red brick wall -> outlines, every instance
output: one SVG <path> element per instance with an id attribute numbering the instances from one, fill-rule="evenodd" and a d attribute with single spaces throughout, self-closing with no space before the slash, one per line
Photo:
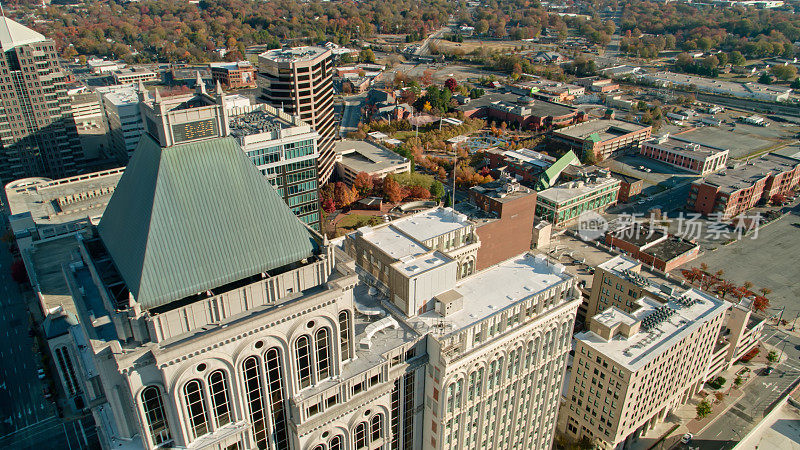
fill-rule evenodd
<path id="1" fill-rule="evenodd" d="M 477 256 L 477 270 L 481 270 L 530 250 L 536 202 L 536 193 L 513 200 L 501 203 L 489 198 L 481 196 L 486 210 L 499 212 L 500 219 L 476 227 L 476 231 L 481 241 Z M 476 205 L 480 201 L 477 197 Z"/>

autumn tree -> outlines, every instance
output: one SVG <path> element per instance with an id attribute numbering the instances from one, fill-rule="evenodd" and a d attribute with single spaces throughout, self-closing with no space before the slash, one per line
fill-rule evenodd
<path id="1" fill-rule="evenodd" d="M 357 199 L 355 190 L 342 182 L 336 182 L 334 186 L 334 194 L 333 199 L 335 203 L 338 208 L 344 208 L 350 205 Z"/>
<path id="2" fill-rule="evenodd" d="M 453 78 L 451 77 L 446 80 L 444 84 L 446 88 L 450 90 L 451 93 L 455 92 L 458 86 L 457 81 Z"/>
<path id="3" fill-rule="evenodd" d="M 335 211 L 336 207 L 334 201 L 331 199 L 324 199 L 322 202 L 322 208 L 325 212 L 330 214 L 331 213 Z"/>
<path id="4" fill-rule="evenodd" d="M 365 172 L 362 171 L 357 174 L 354 181 L 353 186 L 358 193 L 361 197 L 368 195 L 372 191 L 373 187 L 373 180 L 371 176 Z"/>
<path id="5" fill-rule="evenodd" d="M 411 186 L 408 191 L 408 197 L 416 199 L 425 200 L 431 198 L 431 194 L 428 189 L 421 186 Z"/>
<path id="6" fill-rule="evenodd" d="M 387 176 L 384 180 L 383 186 L 383 190 L 386 197 L 390 202 L 395 203 L 400 202 L 405 196 L 404 190 L 397 181 L 395 181 L 393 177 Z"/>
<path id="7" fill-rule="evenodd" d="M 768 299 L 764 296 L 756 296 L 753 301 L 752 305 L 752 309 L 757 312 L 763 312 L 769 307 L 770 303 Z"/>

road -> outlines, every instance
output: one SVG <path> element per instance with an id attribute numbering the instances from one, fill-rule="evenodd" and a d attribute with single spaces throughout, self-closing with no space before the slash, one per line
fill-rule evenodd
<path id="1" fill-rule="evenodd" d="M 694 437 L 691 447 L 698 447 L 702 450 L 727 450 L 732 448 L 766 415 L 766 410 L 776 402 L 782 394 L 796 379 L 800 378 L 800 338 L 785 333 L 770 326 L 766 326 L 764 332 L 764 341 L 784 352 L 787 357 L 785 361 L 778 364 L 770 375 L 756 375 L 757 379 L 750 382 L 744 389 L 745 395 L 725 413 L 721 415 L 702 432 Z M 673 448 L 680 449 L 684 447 L 679 445 Z"/>
<path id="2" fill-rule="evenodd" d="M 344 102 L 340 127 L 340 134 L 345 137 L 348 132 L 356 131 L 361 119 L 361 108 L 365 105 L 366 99 L 366 94 L 360 94 L 360 95 L 345 97 L 343 100 Z"/>
<path id="3" fill-rule="evenodd" d="M 445 32 L 449 31 L 449 27 L 444 26 L 427 36 L 420 46 L 415 50 L 414 54 L 418 56 L 426 56 L 430 54 L 429 47 L 431 40 L 435 40 L 442 36 Z"/>
<path id="4" fill-rule="evenodd" d="M 43 382 L 37 378 L 37 371 L 41 363 L 38 355 L 33 355 L 33 338 L 28 335 L 29 327 L 28 314 L 24 298 L 10 274 L 12 258 L 6 245 L 0 243 L 0 336 L 5 342 L 0 348 L 0 436 L 28 426 L 48 417 L 55 415 L 55 409 L 52 403 L 45 399 L 42 392 Z"/>
<path id="5" fill-rule="evenodd" d="M 12 258 L 6 245 L 0 243 L 0 338 L 4 341 L 0 349 L 0 448 L 20 450 L 31 449 L 69 449 L 100 448 L 92 416 L 86 416 L 78 420 L 63 420 L 58 417 L 54 404 L 44 398 L 42 390 L 45 382 L 38 378 L 37 371 L 41 363 L 39 355 L 33 353 L 33 338 L 28 335 L 29 322 L 25 299 L 10 274 Z M 3 226 L 6 222 L 4 216 L 0 221 Z"/>
<path id="6" fill-rule="evenodd" d="M 13 433 L 0 438 L 0 448 L 20 450 L 39 450 L 43 448 L 63 450 L 96 449 L 100 448 L 96 430 L 92 416 L 87 416 L 75 420 L 63 421 L 54 415 Z"/>
<path id="7" fill-rule="evenodd" d="M 642 204 L 634 203 L 620 205 L 608 209 L 608 214 L 618 214 L 645 213 L 651 209 L 659 209 L 663 212 L 668 212 L 680 209 L 684 206 L 691 186 L 691 179 L 683 180 L 680 185 L 649 197 Z"/>

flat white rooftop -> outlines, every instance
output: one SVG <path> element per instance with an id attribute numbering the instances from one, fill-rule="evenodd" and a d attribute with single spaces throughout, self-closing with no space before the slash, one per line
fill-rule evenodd
<path id="1" fill-rule="evenodd" d="M 470 326 L 521 301 L 536 295 L 560 283 L 572 278 L 561 264 L 554 264 L 543 257 L 525 253 L 463 279 L 453 289 L 463 297 L 463 309 L 443 318 L 439 313 L 430 311 L 418 316 L 429 325 L 439 322 L 444 322 L 452 325 L 454 331 Z"/>
<path id="2" fill-rule="evenodd" d="M 614 306 L 592 318 L 607 326 L 612 326 L 618 322 L 630 324 L 641 321 L 665 306 L 675 312 L 648 330 L 641 327 L 640 331 L 627 338 L 619 334 L 607 340 L 591 331 L 579 333 L 575 338 L 609 358 L 618 364 L 632 371 L 638 370 L 708 321 L 717 317 L 729 308 L 729 303 L 694 289 L 689 289 L 682 294 L 688 299 L 697 301 L 689 307 L 678 302 L 674 298 L 665 303 L 646 297 L 639 300 L 640 308 L 629 315 Z"/>
<path id="3" fill-rule="evenodd" d="M 393 265 L 402 273 L 406 276 L 410 277 L 424 272 L 433 268 L 438 267 L 453 261 L 441 253 L 437 251 L 431 254 L 422 255 L 415 257 L 407 257 L 402 259 Z"/>
<path id="4" fill-rule="evenodd" d="M 557 205 L 560 205 L 575 198 L 592 194 L 603 188 L 621 184 L 617 178 L 611 177 L 609 172 L 609 177 L 599 177 L 593 181 L 571 181 L 563 183 L 542 191 L 538 193 L 538 197 L 548 200 Z"/>
<path id="5" fill-rule="evenodd" d="M 389 256 L 398 260 L 412 256 L 417 256 L 428 252 L 429 250 L 415 241 L 390 226 L 375 228 L 362 227 L 357 232 L 367 241 L 371 243 Z"/>
<path id="6" fill-rule="evenodd" d="M 408 217 L 393 221 L 391 226 L 419 241 L 426 241 L 462 228 L 470 227 L 471 223 L 466 215 L 457 212 L 451 208 L 446 208 L 438 207 Z"/>
<path id="7" fill-rule="evenodd" d="M 138 87 L 134 84 L 124 84 L 122 85 L 97 87 L 96 91 L 108 101 L 117 106 L 139 104 L 138 91 Z"/>
<path id="8" fill-rule="evenodd" d="M 632 259 L 621 255 L 618 255 L 598 265 L 598 267 L 610 272 L 620 275 L 624 273 L 624 271 L 632 269 L 642 264 L 640 262 Z"/>

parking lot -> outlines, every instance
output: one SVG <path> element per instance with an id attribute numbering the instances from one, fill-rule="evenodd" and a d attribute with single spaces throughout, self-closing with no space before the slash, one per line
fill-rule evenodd
<path id="1" fill-rule="evenodd" d="M 786 307 L 786 313 L 791 320 L 800 310 L 800 305 L 797 301 L 800 296 L 800 267 L 797 263 L 797 256 L 800 251 L 800 227 L 794 224 L 800 224 L 800 206 L 794 206 L 792 212 L 760 228 L 755 239 L 747 237 L 740 241 L 706 253 L 681 268 L 698 267 L 702 263 L 706 263 L 712 273 L 720 269 L 724 271 L 724 278 L 739 285 L 747 281 L 752 282 L 755 290 L 765 287 L 773 291 L 768 296 L 772 308 Z"/>

